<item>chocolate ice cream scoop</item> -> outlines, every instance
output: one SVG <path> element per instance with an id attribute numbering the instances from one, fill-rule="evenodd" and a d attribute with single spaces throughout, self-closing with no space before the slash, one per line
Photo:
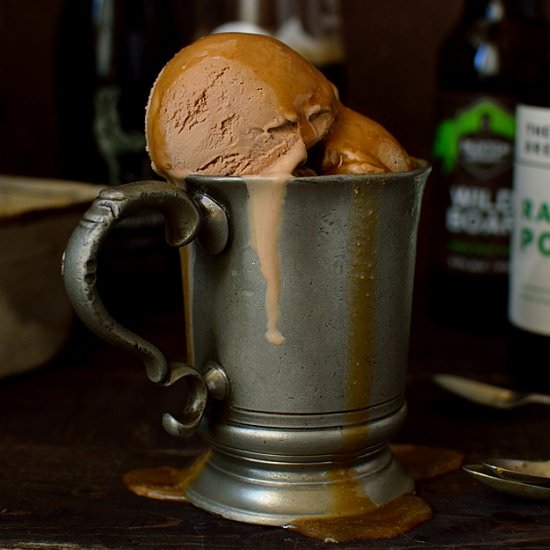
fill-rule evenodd
<path id="1" fill-rule="evenodd" d="M 332 124 L 339 106 L 337 90 L 317 69 L 293 50 L 276 40 L 266 36 L 235 33 L 224 33 L 206 36 L 181 50 L 162 70 L 151 91 L 146 113 L 146 130 L 148 149 L 155 171 L 170 180 L 179 181 L 190 173 L 217 175 L 290 175 L 307 157 L 307 150 L 326 135 Z"/>
<path id="2" fill-rule="evenodd" d="M 382 126 L 373 120 L 341 105 L 335 121 L 329 133 L 324 141 L 324 153 L 321 168 L 322 174 L 354 174 L 396 172 L 403 172 L 411 169 L 411 162 L 406 152 L 396 139 Z"/>

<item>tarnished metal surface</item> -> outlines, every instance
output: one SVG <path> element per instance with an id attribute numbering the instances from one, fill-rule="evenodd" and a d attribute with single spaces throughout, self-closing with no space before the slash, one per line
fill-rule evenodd
<path id="1" fill-rule="evenodd" d="M 265 283 L 250 236 L 247 182 L 237 178 L 189 177 L 186 190 L 175 193 L 185 207 L 172 220 L 184 216 L 183 242 L 198 237 L 182 250 L 189 362 L 203 374 L 192 393 L 207 391 L 218 400 L 198 427 L 214 451 L 188 492 L 189 499 L 199 506 L 232 519 L 270 524 L 283 524 L 297 517 L 347 513 L 342 495 L 350 491 L 377 505 L 411 490 L 413 482 L 392 459 L 386 445 L 402 423 L 406 410 L 405 383 L 417 227 L 422 190 L 429 170 L 425 165 L 407 174 L 294 178 L 288 182 L 278 241 L 281 283 L 279 326 L 286 339 L 280 346 L 266 341 Z M 84 321 L 101 336 L 118 345 L 139 351 L 145 363 L 161 364 L 149 369 L 151 379 L 164 380 L 170 371 L 160 351 L 117 325 L 99 308 L 97 295 L 90 299 L 92 268 L 105 229 L 93 229 L 86 220 L 67 250 L 65 277 L 71 298 Z M 112 223 L 119 198 L 110 198 L 91 209 L 95 226 Z M 191 397 L 188 410 L 193 411 L 196 405 Z"/>
<path id="2" fill-rule="evenodd" d="M 103 242 L 114 225 L 127 216 L 143 208 L 159 210 L 165 216 L 166 240 L 172 246 L 182 246 L 194 238 L 199 229 L 201 217 L 197 207 L 184 191 L 172 185 L 156 181 L 144 181 L 129 184 L 116 188 L 105 188 L 86 212 L 70 238 L 65 251 L 62 269 L 67 293 L 77 314 L 88 327 L 103 339 L 138 355 L 144 362 L 148 376 L 152 381 L 168 385 L 185 377 L 195 390 L 184 408 L 185 423 L 167 414 L 163 422 L 172 432 L 181 435 L 191 435 L 202 418 L 206 405 L 206 385 L 196 370 L 186 365 L 168 364 L 164 355 L 152 344 L 121 325 L 106 310 L 97 291 L 96 285 L 97 257 Z"/>

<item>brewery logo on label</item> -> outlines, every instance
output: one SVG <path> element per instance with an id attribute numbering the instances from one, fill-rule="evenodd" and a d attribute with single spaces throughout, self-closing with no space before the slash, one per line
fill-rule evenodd
<path id="1" fill-rule="evenodd" d="M 448 174 L 454 171 L 459 161 L 463 168 L 474 171 L 485 179 L 492 177 L 497 173 L 510 169 L 512 163 L 513 149 L 513 144 L 515 133 L 515 116 L 503 106 L 493 100 L 482 98 L 456 112 L 454 118 L 445 118 L 440 124 L 437 130 L 434 151 L 434 156 L 441 161 L 443 172 Z"/>
<path id="2" fill-rule="evenodd" d="M 489 115 L 482 115 L 480 122 L 481 124 L 480 130 L 475 133 L 461 137 L 458 143 L 458 161 L 462 168 L 473 177 L 479 180 L 487 180 L 498 176 L 512 169 L 513 161 L 513 142 L 508 138 L 497 135 L 491 132 Z"/>

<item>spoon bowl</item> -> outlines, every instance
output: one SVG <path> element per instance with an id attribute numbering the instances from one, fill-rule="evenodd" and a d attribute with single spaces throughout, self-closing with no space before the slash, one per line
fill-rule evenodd
<path id="1" fill-rule="evenodd" d="M 546 486 L 550 486 L 550 461 L 535 461 L 519 459 L 501 458 L 493 458 L 483 461 L 483 466 L 492 473 L 500 477 L 532 484 L 536 484 Z"/>
<path id="2" fill-rule="evenodd" d="M 525 482 L 517 480 L 498 476 L 494 474 L 482 464 L 469 464 L 462 467 L 464 471 L 485 485 L 500 492 L 517 497 L 536 500 L 550 500 L 550 487 Z"/>
<path id="3" fill-rule="evenodd" d="M 533 403 L 550 405 L 550 396 L 536 393 L 525 393 L 463 377 L 449 374 L 435 374 L 434 381 L 440 386 L 453 393 L 478 404 L 490 407 L 502 409 L 511 409 Z"/>

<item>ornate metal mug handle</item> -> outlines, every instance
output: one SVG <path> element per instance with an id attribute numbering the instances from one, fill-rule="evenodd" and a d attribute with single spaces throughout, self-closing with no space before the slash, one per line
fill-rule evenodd
<path id="1" fill-rule="evenodd" d="M 197 205 L 183 189 L 171 184 L 157 181 L 141 181 L 104 189 L 86 212 L 69 239 L 64 255 L 62 268 L 66 291 L 78 316 L 96 334 L 108 342 L 138 355 L 144 363 L 149 380 L 168 386 L 183 378 L 189 383 L 189 398 L 179 420 L 170 415 L 164 415 L 163 425 L 170 433 L 180 436 L 188 436 L 192 434 L 200 422 L 205 411 L 209 386 L 214 397 L 219 398 L 225 394 L 225 379 L 220 367 L 211 364 L 204 376 L 191 366 L 181 363 L 168 363 L 162 352 L 152 344 L 115 321 L 103 304 L 96 287 L 97 256 L 102 244 L 112 227 L 122 219 L 143 208 L 158 210 L 165 216 L 166 241 L 172 246 L 182 247 L 196 237 L 203 222 L 213 218 L 218 225 L 227 223 L 223 210 L 207 197 L 199 197 Z M 222 227 L 219 231 L 213 230 L 218 236 L 217 248 L 224 247 L 227 237 L 227 227 Z"/>

